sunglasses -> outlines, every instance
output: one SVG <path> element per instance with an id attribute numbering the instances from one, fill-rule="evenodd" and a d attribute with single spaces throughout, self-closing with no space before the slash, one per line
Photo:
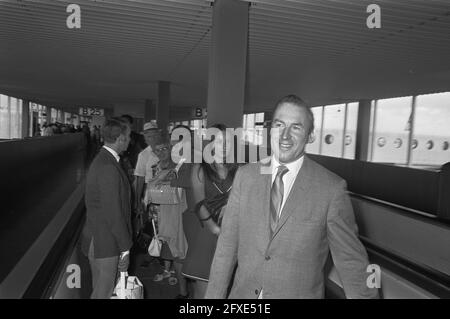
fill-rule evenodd
<path id="1" fill-rule="evenodd" d="M 153 151 L 157 152 L 162 152 L 167 150 L 170 148 L 168 146 L 164 146 L 166 147 L 157 148 Z"/>

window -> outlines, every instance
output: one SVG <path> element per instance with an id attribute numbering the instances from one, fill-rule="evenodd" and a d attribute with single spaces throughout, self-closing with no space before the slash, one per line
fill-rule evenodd
<path id="1" fill-rule="evenodd" d="M 191 128 L 193 130 L 198 130 L 202 128 L 202 120 L 200 119 L 196 119 L 192 121 Z"/>
<path id="2" fill-rule="evenodd" d="M 312 107 L 311 109 L 314 115 L 314 139 L 313 143 L 311 143 L 307 144 L 306 148 L 306 152 L 308 153 L 315 154 L 320 154 L 321 135 L 322 121 L 322 116 L 323 108 L 324 107 L 321 106 L 317 107 Z"/>
<path id="3" fill-rule="evenodd" d="M 22 138 L 22 113 L 23 101 L 19 99 L 12 97 L 0 94 L 0 138 L 5 139 L 18 138 Z"/>
<path id="4" fill-rule="evenodd" d="M 356 132 L 357 126 L 359 102 L 347 103 L 346 118 L 345 132 L 344 141 L 344 148 L 343 158 L 350 159 L 355 159 L 356 137 Z"/>
<path id="5" fill-rule="evenodd" d="M 450 152 L 449 148 L 450 138 L 450 92 L 422 95 L 416 97 L 413 131 L 413 141 L 411 157 L 411 165 L 441 165 L 450 161 Z"/>
<path id="6" fill-rule="evenodd" d="M 313 143 L 307 144 L 306 151 L 312 154 L 319 154 L 328 156 L 341 157 L 349 159 L 354 159 L 355 155 L 357 119 L 358 115 L 358 102 L 351 102 L 353 103 L 331 105 L 315 107 L 310 108 L 314 115 L 314 139 Z"/>
<path id="7" fill-rule="evenodd" d="M 261 113 L 244 114 L 243 119 L 243 127 L 244 133 L 242 138 L 246 142 L 256 145 L 261 145 L 263 142 L 264 115 L 262 111 Z"/>
<path id="8" fill-rule="evenodd" d="M 51 123 L 56 123 L 57 121 L 58 111 L 56 109 L 52 108 L 51 109 Z"/>
<path id="9" fill-rule="evenodd" d="M 335 105 L 328 105 L 324 107 L 324 114 L 322 132 L 322 141 L 321 155 L 341 157 L 343 148 L 344 136 L 345 108 L 345 104 L 339 104 Z"/>
<path id="10" fill-rule="evenodd" d="M 400 164 L 407 164 L 407 155 L 408 143 L 412 105 L 412 96 L 404 97 L 378 100 L 374 105 L 373 121 L 374 125 L 372 135 L 372 162 L 378 162 Z"/>

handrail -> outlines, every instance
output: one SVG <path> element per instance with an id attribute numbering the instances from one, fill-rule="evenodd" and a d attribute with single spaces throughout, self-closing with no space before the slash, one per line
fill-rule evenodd
<path id="1" fill-rule="evenodd" d="M 48 281 L 52 274 L 46 273 L 51 262 L 59 260 L 57 254 L 61 252 L 60 247 L 62 243 L 60 240 L 70 230 L 68 226 L 73 225 L 80 216 L 80 210 L 82 207 L 84 192 L 84 182 L 79 184 L 76 189 L 44 230 L 0 285 L 0 298 L 14 299 L 21 298 L 38 298 L 42 297 L 47 287 Z"/>
<path id="2" fill-rule="evenodd" d="M 438 216 L 414 209 L 376 198 L 365 195 L 358 194 L 350 191 L 347 192 L 351 197 L 355 197 L 359 198 L 385 206 L 397 209 L 401 211 L 401 212 L 409 217 L 422 220 L 426 222 L 432 223 L 438 225 L 450 226 L 450 221 L 448 220 L 442 219 Z"/>

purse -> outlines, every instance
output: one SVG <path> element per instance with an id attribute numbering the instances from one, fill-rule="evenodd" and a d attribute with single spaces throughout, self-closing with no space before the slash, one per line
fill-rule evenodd
<path id="1" fill-rule="evenodd" d="M 149 255 L 155 257 L 160 257 L 161 253 L 162 246 L 162 242 L 159 238 L 156 229 L 155 224 L 153 218 L 152 220 L 152 224 L 154 232 L 154 236 L 149 246 L 148 251 Z"/>

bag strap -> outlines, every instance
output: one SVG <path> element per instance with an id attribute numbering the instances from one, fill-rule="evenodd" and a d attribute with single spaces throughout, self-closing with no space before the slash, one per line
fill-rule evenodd
<path id="1" fill-rule="evenodd" d="M 183 159 L 182 157 L 176 166 L 175 169 L 175 170 L 177 174 L 179 170 L 183 164 L 186 160 L 187 159 L 183 157 Z"/>
<path id="2" fill-rule="evenodd" d="M 153 217 L 152 220 L 152 224 L 154 232 L 154 237 L 158 239 L 158 235 L 156 229 L 155 223 Z"/>

